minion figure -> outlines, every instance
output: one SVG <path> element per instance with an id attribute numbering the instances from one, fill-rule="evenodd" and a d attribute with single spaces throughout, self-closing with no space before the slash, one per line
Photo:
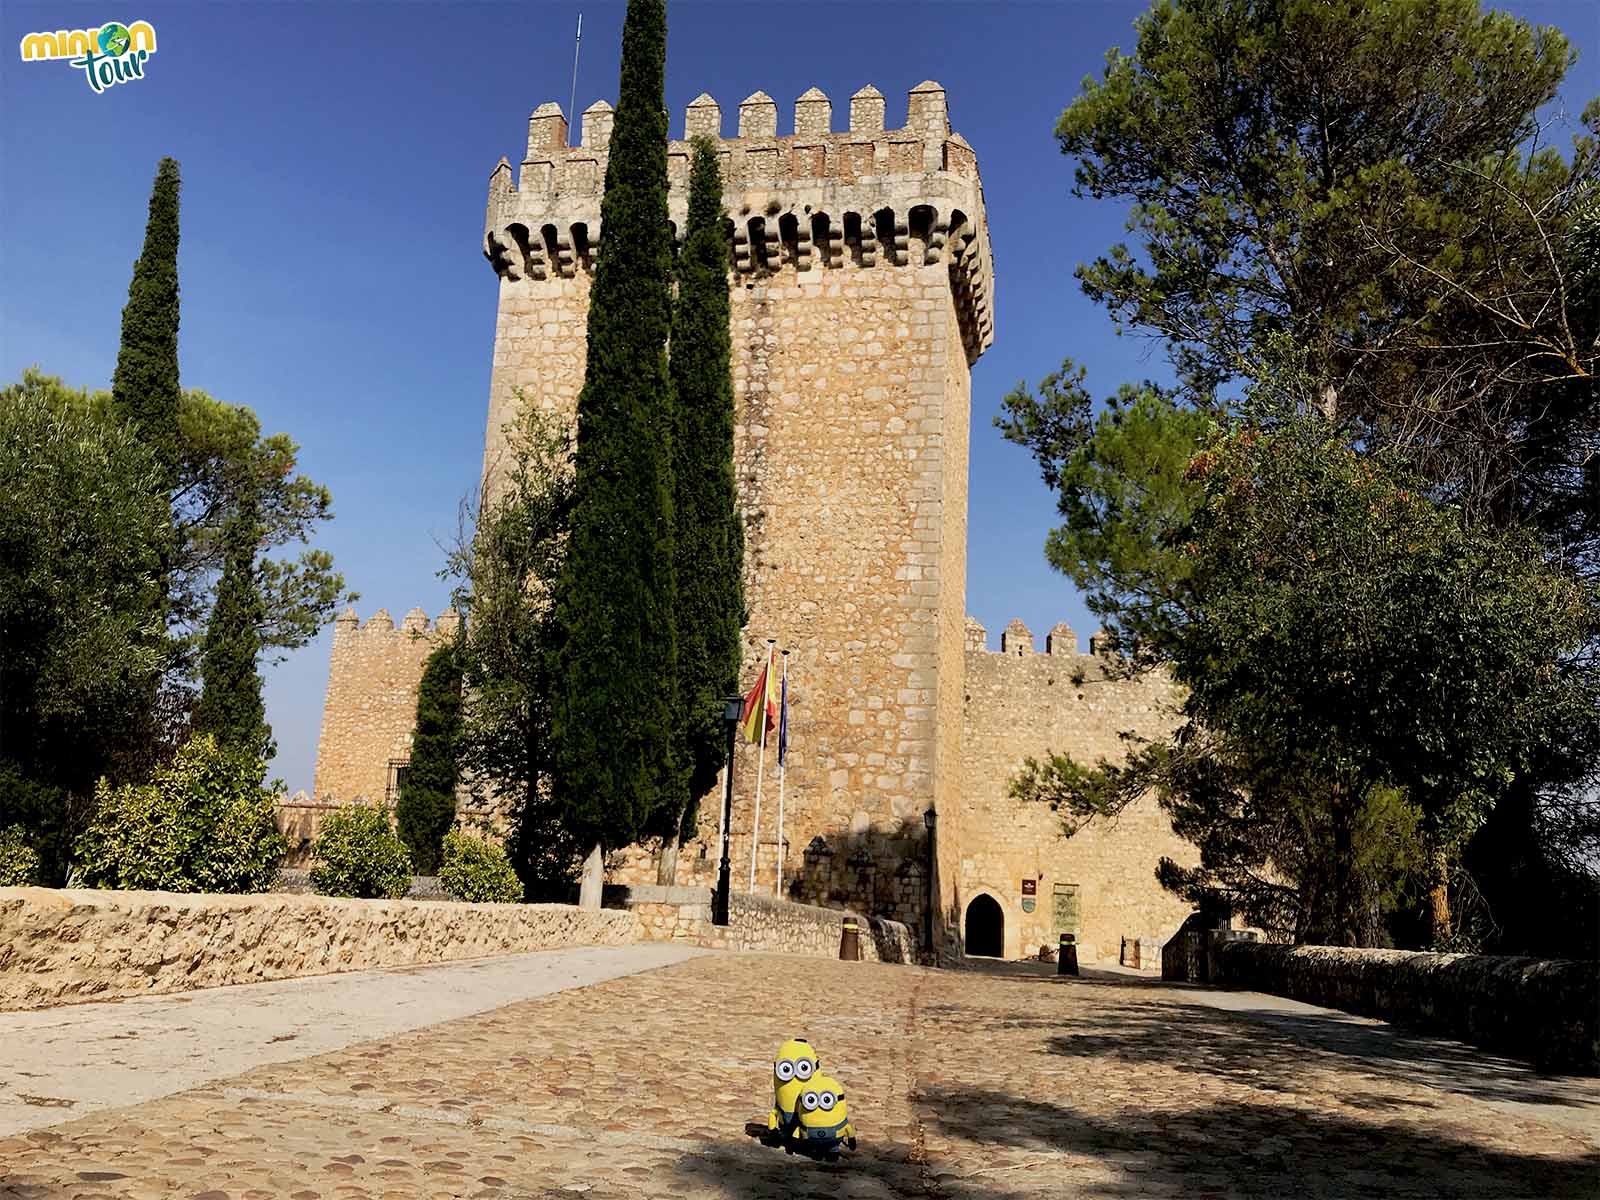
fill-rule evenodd
<path id="1" fill-rule="evenodd" d="M 761 1140 L 768 1145 L 789 1147 L 788 1139 L 798 1125 L 797 1108 L 799 1096 L 820 1069 L 816 1052 L 805 1039 L 791 1039 L 780 1046 L 774 1064 L 774 1105 L 769 1115 L 766 1134 Z"/>
<path id="2" fill-rule="evenodd" d="M 840 1159 L 843 1146 L 855 1151 L 856 1144 L 855 1132 L 849 1118 L 844 1088 L 832 1077 L 818 1073 L 813 1075 L 809 1085 L 801 1092 L 797 1109 L 797 1123 L 791 1135 L 794 1151 L 822 1161 L 836 1162 Z"/>

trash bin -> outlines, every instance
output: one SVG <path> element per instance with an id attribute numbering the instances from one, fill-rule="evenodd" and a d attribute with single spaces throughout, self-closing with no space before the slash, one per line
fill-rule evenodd
<path id="1" fill-rule="evenodd" d="M 1057 975 L 1065 975 L 1078 976 L 1079 972 L 1075 939 L 1075 935 L 1063 932 L 1060 936 L 1060 942 L 1057 960 Z"/>
<path id="2" fill-rule="evenodd" d="M 853 918 L 846 918 L 843 922 L 839 954 L 840 961 L 860 961 L 861 956 L 860 947 L 860 934 L 858 922 Z"/>

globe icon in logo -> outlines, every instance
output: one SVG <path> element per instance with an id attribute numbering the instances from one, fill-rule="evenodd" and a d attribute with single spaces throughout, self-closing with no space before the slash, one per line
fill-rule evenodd
<path id="1" fill-rule="evenodd" d="M 105 25 L 98 31 L 97 40 L 101 53 L 113 57 L 120 56 L 127 51 L 131 43 L 131 34 L 126 26 L 113 22 Z"/>

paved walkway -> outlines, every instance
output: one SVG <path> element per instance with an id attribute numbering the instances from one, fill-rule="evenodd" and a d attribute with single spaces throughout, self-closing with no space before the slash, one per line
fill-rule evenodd
<path id="1" fill-rule="evenodd" d="M 269 1063 L 159 1099 L 0 1139 L 0 1199 L 85 1200 L 102 1197 L 328 1200 L 652 1198 L 859 1197 L 1011 1200 L 1024 1197 L 1591 1197 L 1600 1192 L 1600 1082 L 1550 1079 L 1448 1042 L 1408 1038 L 1380 1025 L 1260 997 L 1229 996 L 1107 973 L 1072 981 L 1025 970 L 950 972 L 770 956 L 702 954 L 673 965 L 552 994 L 306 1058 Z M 832 1168 L 788 1158 L 742 1137 L 741 1124 L 766 1109 L 771 1051 L 791 1034 L 808 1035 L 846 1085 L 863 1146 L 853 1162 Z"/>
<path id="2" fill-rule="evenodd" d="M 99 1110 L 155 1099 L 272 1063 L 287 1062 L 481 1013 L 513 1003 L 683 961 L 698 951 L 667 943 L 620 947 L 593 947 L 421 967 L 375 970 L 23 1012 L 0 1012 L 0 1136 L 53 1125 Z"/>

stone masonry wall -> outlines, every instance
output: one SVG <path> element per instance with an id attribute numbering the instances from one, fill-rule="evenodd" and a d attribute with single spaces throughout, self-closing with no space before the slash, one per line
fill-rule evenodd
<path id="1" fill-rule="evenodd" d="M 964 797 L 963 762 L 966 639 L 965 618 L 970 412 L 970 374 L 965 372 L 946 375 L 946 410 L 950 415 L 944 426 L 943 520 L 946 532 L 936 569 L 942 585 L 938 635 L 939 685 L 934 773 L 936 822 L 937 863 L 953 866 L 962 860 L 967 817 Z M 959 952 L 960 905 L 956 870 L 936 871 L 936 877 L 929 882 L 934 907 L 934 943 L 947 958 Z M 957 353 L 953 343 L 946 354 Z"/>
<path id="2" fill-rule="evenodd" d="M 1119 761 L 1125 753 L 1123 731 L 1156 737 L 1176 726 L 1177 689 L 1159 676 L 1128 680 L 1108 678 L 1097 656 L 1078 654 L 1075 634 L 1062 623 L 1051 629 L 1044 654 L 1035 653 L 1031 633 L 1017 620 L 1006 627 L 999 654 L 987 650 L 984 629 L 969 621 L 962 761 L 962 819 L 966 830 L 957 880 L 963 914 L 980 893 L 998 901 L 1004 918 L 1004 955 L 1015 958 L 1058 943 L 1054 906 L 1056 884 L 1078 886 L 1080 962 L 1117 961 L 1122 937 L 1142 937 L 1161 945 L 1189 913 L 1189 906 L 1160 887 L 1153 874 L 1163 855 L 1189 866 L 1197 862 L 1197 850 L 1172 832 L 1169 821 L 1150 796 L 1134 804 L 1112 823 L 1093 823 L 1070 838 L 1061 837 L 1059 819 L 1045 804 L 1021 804 L 1009 796 L 1009 783 L 1025 757 L 1065 751 L 1081 762 Z M 1033 881 L 1035 895 L 1023 895 L 1024 880 Z M 1025 900 L 1034 900 L 1033 913 L 1024 911 Z"/>
<path id="3" fill-rule="evenodd" d="M 577 945 L 622 945 L 638 940 L 638 920 L 632 913 L 609 910 L 587 912 L 565 905 L 515 905 L 359 900 L 284 894 L 245 896 L 0 887 L 0 1011 L 314 975 L 512 954 Z"/>
<path id="4" fill-rule="evenodd" d="M 1175 926 L 1185 913 L 1152 879 L 1159 856 L 1193 859 L 1152 803 L 1137 804 L 1112 827 L 1089 829 L 1064 842 L 1049 811 L 1019 811 L 1006 794 L 1022 756 L 1063 749 L 1087 759 L 1120 754 L 1123 729 L 1154 733 L 1169 727 L 1164 684 L 1112 682 L 1074 646 L 1035 657 L 1025 631 L 1007 634 L 1028 656 L 987 654 L 964 620 L 971 365 L 993 339 L 992 265 L 975 154 L 950 127 L 943 88 L 926 82 L 910 92 L 903 127 L 885 129 L 885 98 L 869 86 L 850 98 L 848 129 L 834 130 L 831 101 L 814 88 L 795 102 L 793 132 L 779 137 L 777 104 L 760 92 L 740 103 L 737 137 L 721 139 L 731 283 L 736 475 L 746 528 L 747 634 L 741 688 L 753 685 L 771 638 L 789 652 L 790 742 L 780 842 L 775 752 L 768 751 L 757 826 L 758 748 L 741 744 L 735 761 L 731 860 L 736 889 L 754 892 L 898 920 L 920 935 L 931 895 L 942 953 L 959 953 L 967 907 L 982 892 L 1002 906 L 1009 957 L 1055 942 L 1051 891 L 1058 881 L 1079 887 L 1083 960 L 1115 956 L 1122 937 L 1151 937 Z M 600 209 L 612 110 L 601 102 L 585 112 L 576 146 L 558 105 L 535 109 L 520 169 L 503 160 L 491 175 L 483 246 L 501 287 L 482 478 L 491 496 L 519 406 L 571 415 L 583 378 L 589 281 L 601 240 Z M 382 795 L 389 760 L 403 757 L 424 649 L 400 647 L 353 624 L 337 633 L 316 793 Z M 681 850 L 678 883 L 706 887 L 715 881 L 721 792 L 703 800 L 697 836 Z M 654 883 L 654 848 L 636 845 L 611 856 L 609 876 L 616 883 Z M 679 233 L 687 206 L 688 141 L 669 144 L 669 212 Z M 722 135 L 721 109 L 704 95 L 687 108 L 684 133 Z M 937 861 L 931 861 L 925 815 L 936 812 Z"/>
<path id="5" fill-rule="evenodd" d="M 843 921 L 852 917 L 859 923 L 861 960 L 900 963 L 915 962 L 918 941 L 903 923 L 863 916 L 852 911 L 818 907 L 735 892 L 730 894 L 728 927 L 712 925 L 712 892 L 705 888 L 630 886 L 621 903 L 638 916 L 643 939 L 688 942 L 708 947 L 740 951 L 774 952 L 838 958 Z"/>
<path id="6" fill-rule="evenodd" d="M 912 91 L 903 128 L 886 131 L 884 97 L 867 87 L 851 99 L 849 130 L 833 131 L 831 102 L 815 89 L 796 101 L 794 133 L 779 137 L 777 105 L 760 92 L 740 104 L 737 137 L 722 140 L 730 251 L 737 478 L 746 527 L 746 599 L 750 612 L 742 687 L 752 686 L 772 637 L 789 653 L 791 749 L 786 769 L 784 845 L 779 847 L 776 756 L 768 752 L 758 830 L 754 800 L 759 752 L 741 745 L 735 769 L 732 858 L 735 880 L 748 887 L 754 841 L 758 892 L 775 892 L 781 852 L 785 896 L 860 906 L 920 927 L 928 859 L 923 814 L 945 793 L 953 808 L 959 758 L 969 365 L 992 339 L 991 270 L 975 156 L 949 126 L 943 89 L 930 82 Z M 611 110 L 600 103 L 584 114 L 581 142 L 568 146 L 566 119 L 555 104 L 541 106 L 530 119 L 527 155 L 516 174 L 504 160 L 491 177 L 484 250 L 501 279 L 484 474 L 490 493 L 504 452 L 503 429 L 523 404 L 570 414 L 582 382 L 589 280 L 601 235 L 600 210 Z M 699 838 L 683 847 L 679 883 L 712 883 L 720 805 L 714 794 L 702 806 Z M 676 140 L 669 146 L 670 212 L 680 232 L 686 206 L 690 145 Z M 655 864 L 647 847 L 624 851 L 613 881 L 652 882 Z M 684 133 L 722 133 L 719 106 L 703 95 L 688 107 Z"/>
<path id="7" fill-rule="evenodd" d="M 362 625 L 354 609 L 347 609 L 335 622 L 327 692 L 311 804 L 348 803 L 360 797 L 370 802 L 386 802 L 390 781 L 390 762 L 409 760 L 417 691 L 425 661 L 442 636 L 453 636 L 460 622 L 453 609 L 444 611 L 432 627 L 421 609 L 412 609 L 397 630 L 386 610 L 380 609 Z"/>

